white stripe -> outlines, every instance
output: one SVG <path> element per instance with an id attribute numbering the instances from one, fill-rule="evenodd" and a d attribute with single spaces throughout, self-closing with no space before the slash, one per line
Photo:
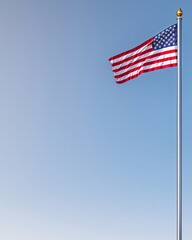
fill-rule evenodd
<path id="1" fill-rule="evenodd" d="M 162 59 L 169 57 L 173 57 L 177 56 L 177 53 L 168 53 L 170 54 L 166 54 L 155 57 L 149 58 L 151 59 L 146 59 L 143 61 L 139 63 L 133 65 L 127 68 L 114 73 L 114 77 L 115 76 L 125 73 L 127 71 L 137 67 L 141 66 L 145 63 L 154 61 Z"/>
<path id="2" fill-rule="evenodd" d="M 145 50 L 151 49 L 152 47 L 151 43 L 149 41 L 149 43 L 138 49 L 132 52 L 120 57 L 113 60 L 110 60 L 111 64 L 121 61 L 132 56 L 141 52 Z"/>
<path id="3" fill-rule="evenodd" d="M 164 62 L 153 64 L 148 66 L 144 66 L 137 70 L 130 73 L 129 74 L 117 79 L 116 78 L 116 82 L 122 81 L 128 78 L 129 77 L 139 74 L 142 70 L 150 69 L 151 68 L 155 68 L 160 66 L 164 66 L 177 63 L 177 59 L 173 60 L 165 61 Z"/>
<path id="4" fill-rule="evenodd" d="M 123 66 L 127 65 L 131 62 L 133 62 L 139 59 L 146 58 L 144 57 L 150 56 L 154 54 L 161 53 L 162 51 L 162 53 L 166 51 L 172 50 L 176 50 L 177 48 L 177 46 L 171 46 L 173 47 L 169 47 L 158 50 L 154 50 L 154 51 L 141 55 L 135 58 L 128 61 L 122 63 L 116 66 L 112 66 L 112 70 L 115 70 Z"/>
<path id="5" fill-rule="evenodd" d="M 112 66 L 112 70 L 115 70 L 119 68 L 127 65 L 131 62 L 138 61 L 136 60 L 141 59 L 154 54 L 154 53 L 152 50 L 151 52 L 143 54 L 142 56 L 142 54 L 132 59 L 127 61 L 115 66 Z M 151 49 L 153 48 L 151 47 L 150 47 Z"/>

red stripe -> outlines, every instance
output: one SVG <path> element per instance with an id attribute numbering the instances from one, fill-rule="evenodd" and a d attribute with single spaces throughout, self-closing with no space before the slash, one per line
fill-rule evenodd
<path id="1" fill-rule="evenodd" d="M 162 66 L 155 67 L 150 69 L 145 69 L 140 72 L 137 74 L 133 76 L 131 76 L 121 81 L 116 81 L 117 84 L 121 84 L 133 79 L 137 77 L 143 73 L 144 73 L 157 70 L 170 67 L 174 67 L 177 66 L 177 63 L 173 63 L 175 64 L 170 64 Z"/>
<path id="2" fill-rule="evenodd" d="M 123 70 L 127 68 L 131 67 L 131 66 L 146 60 L 149 59 L 160 56 L 171 53 L 176 53 L 177 51 L 177 49 L 173 49 L 175 50 L 164 51 L 166 52 L 155 53 L 149 56 L 147 56 L 143 58 L 136 60 L 137 61 L 132 61 L 131 63 L 126 65 L 113 70 L 113 72 L 117 72 L 121 70 Z M 127 58 L 126 60 L 128 61 Z M 124 62 L 126 62 L 125 60 Z"/>
<path id="3" fill-rule="evenodd" d="M 153 52 L 153 48 L 149 49 L 148 49 L 134 55 L 130 57 L 126 58 L 122 60 L 111 64 L 112 66 L 113 67 L 128 61 L 135 58 L 143 55 L 150 52 Z"/>
<path id="4" fill-rule="evenodd" d="M 174 57 L 170 57 L 162 59 L 152 61 L 148 62 L 146 62 L 140 66 L 132 69 L 130 71 L 129 69 L 125 72 L 121 74 L 114 76 L 116 78 L 120 78 L 127 75 L 132 72 L 138 70 L 142 67 L 144 66 L 148 66 L 152 65 L 156 63 L 161 63 L 162 61 L 162 63 L 166 61 L 173 60 L 177 59 L 177 56 L 172 56 Z"/>
<path id="5" fill-rule="evenodd" d="M 133 52 L 146 45 L 150 43 L 152 43 L 152 42 L 154 38 L 150 38 L 150 39 L 146 41 L 138 46 L 132 49 L 119 54 L 110 58 L 109 57 L 109 61 L 114 60 L 118 58 L 126 55 Z"/>

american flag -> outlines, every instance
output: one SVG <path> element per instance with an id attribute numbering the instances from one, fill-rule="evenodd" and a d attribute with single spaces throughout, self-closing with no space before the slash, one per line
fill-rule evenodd
<path id="1" fill-rule="evenodd" d="M 144 72 L 148 72 L 164 68 L 172 67 L 177 66 L 177 24 L 175 24 L 162 31 L 158 34 L 136 47 L 132 49 L 112 57 L 108 59 L 111 63 L 115 78 L 117 83 L 120 84 L 130 80 L 137 77 Z"/>

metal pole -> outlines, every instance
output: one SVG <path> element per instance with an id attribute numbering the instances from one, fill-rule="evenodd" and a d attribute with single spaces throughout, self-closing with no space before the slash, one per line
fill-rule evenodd
<path id="1" fill-rule="evenodd" d="M 177 103 L 177 235 L 177 240 L 182 240 L 182 58 L 181 53 L 182 53 L 181 49 L 182 45 L 182 14 L 183 14 L 181 9 L 178 9 L 177 14 L 177 36 L 178 56 L 178 74 Z"/>

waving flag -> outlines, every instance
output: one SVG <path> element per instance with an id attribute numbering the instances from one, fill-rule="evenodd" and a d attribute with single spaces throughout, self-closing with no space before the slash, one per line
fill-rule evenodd
<path id="1" fill-rule="evenodd" d="M 132 49 L 112 57 L 108 59 L 111 63 L 115 78 L 117 83 L 120 84 L 130 80 L 137 77 L 143 73 L 165 68 L 177 66 L 177 24 L 174 24 L 161 32 L 155 36 L 146 41 L 140 45 Z"/>

